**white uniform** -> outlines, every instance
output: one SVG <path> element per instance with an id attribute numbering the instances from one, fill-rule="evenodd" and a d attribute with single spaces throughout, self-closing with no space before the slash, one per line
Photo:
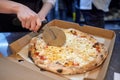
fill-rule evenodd
<path id="1" fill-rule="evenodd" d="M 91 10 L 92 8 L 92 2 L 96 8 L 104 11 L 105 12 L 109 11 L 109 5 L 111 1 L 112 0 L 80 0 L 80 7 L 78 8 L 85 10 Z"/>
<path id="2" fill-rule="evenodd" d="M 57 0 L 41 0 L 44 2 L 48 2 L 54 5 L 56 1 Z"/>

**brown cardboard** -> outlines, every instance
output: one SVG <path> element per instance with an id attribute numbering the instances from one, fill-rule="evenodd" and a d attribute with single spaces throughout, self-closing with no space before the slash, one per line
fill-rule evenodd
<path id="1" fill-rule="evenodd" d="M 107 30 L 95 27 L 84 25 L 86 26 L 79 26 L 78 24 L 70 22 L 59 20 L 54 20 L 45 25 L 46 26 L 56 26 L 64 28 L 74 28 L 82 31 L 96 36 L 101 37 L 105 39 L 105 45 L 107 48 L 109 53 L 107 58 L 101 67 L 98 68 L 85 74 L 84 76 L 84 80 L 104 80 L 105 75 L 108 67 L 109 63 L 112 53 L 112 52 L 114 45 L 115 38 L 116 36 L 114 32 L 110 30 Z M 14 52 L 12 53 L 16 55 L 16 53 L 18 53 L 22 48 L 28 44 L 31 38 L 37 35 L 36 33 L 31 33 L 27 35 L 20 39 L 16 41 L 11 44 L 10 43 L 11 50 Z M 51 75 L 47 77 L 51 77 L 50 76 L 54 79 L 53 80 L 57 79 L 56 80 L 58 80 L 59 77 L 62 80 L 67 79 L 69 79 L 69 77 L 53 74 L 55 73 L 49 73 L 49 72 L 45 74 L 49 75 Z M 24 64 L 22 65 L 28 68 L 29 68 L 31 67 L 27 65 L 29 64 Z M 21 45 L 21 42 L 25 42 L 23 43 Z M 43 73 L 41 72 L 40 74 L 42 75 Z M 33 68 L 30 69 L 34 70 Z M 61 78 L 61 77 L 63 77 L 63 79 Z"/>
<path id="2" fill-rule="evenodd" d="M 3 57 L 3 56 L 0 52 L 0 58 Z"/>
<path id="3" fill-rule="evenodd" d="M 49 73 L 43 72 L 45 74 L 40 74 L 39 70 L 40 71 L 37 67 L 36 67 L 32 65 L 29 64 L 29 66 L 33 67 L 34 68 L 38 70 L 36 71 L 32 70 L 29 68 L 23 66 L 17 63 L 11 61 L 6 58 L 0 58 L 0 79 L 3 80 L 56 80 L 57 78 L 56 77 L 58 76 L 53 76 L 52 74 L 53 77 L 47 75 L 45 75 Z M 60 80 L 68 80 L 68 79 L 61 77 L 63 78 L 59 77 Z M 22 65 L 22 62 L 21 63 Z"/>

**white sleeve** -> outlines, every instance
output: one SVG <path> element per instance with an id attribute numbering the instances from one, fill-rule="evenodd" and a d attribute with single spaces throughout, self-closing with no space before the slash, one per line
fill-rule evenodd
<path id="1" fill-rule="evenodd" d="M 80 9 L 87 10 L 91 10 L 92 8 L 92 0 L 80 0 Z"/>
<path id="2" fill-rule="evenodd" d="M 112 0 L 93 0 L 93 4 L 94 4 L 96 8 L 102 10 L 106 12 L 109 11 L 109 7 L 110 3 Z"/>
<path id="3" fill-rule="evenodd" d="M 44 4 L 46 2 L 53 4 L 51 5 L 55 5 L 56 0 L 42 0 Z"/>

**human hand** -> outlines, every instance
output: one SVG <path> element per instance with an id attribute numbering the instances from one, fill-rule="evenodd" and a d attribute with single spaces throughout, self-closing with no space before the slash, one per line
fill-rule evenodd
<path id="1" fill-rule="evenodd" d="M 28 29 L 32 31 L 36 31 L 35 32 L 39 29 L 41 25 L 41 21 L 42 21 L 38 15 L 38 14 L 33 11 L 27 7 L 25 6 L 20 6 L 22 7 L 18 8 L 17 16 L 18 18 L 21 22 L 22 27 Z"/>

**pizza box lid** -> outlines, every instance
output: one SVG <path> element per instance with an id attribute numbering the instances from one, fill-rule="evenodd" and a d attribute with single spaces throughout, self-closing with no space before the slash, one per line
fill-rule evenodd
<path id="1" fill-rule="evenodd" d="M 34 67 L 35 70 L 37 69 L 37 71 L 31 70 L 30 68 L 24 67 L 23 65 L 19 65 L 23 63 L 22 62 L 19 64 L 16 62 L 10 60 L 7 58 L 3 57 L 1 58 L 0 59 L 0 72 L 1 70 L 0 75 L 0 79 L 3 80 L 56 80 L 57 78 L 56 77 L 58 76 L 45 75 L 48 73 L 43 72 L 41 75 L 39 72 L 40 70 L 36 67 L 33 65 L 29 64 L 29 66 Z M 66 78 L 64 79 L 62 76 L 61 78 L 59 77 L 60 80 L 68 80 Z"/>
<path id="2" fill-rule="evenodd" d="M 105 46 L 106 46 L 108 50 L 108 54 L 107 58 L 103 64 L 104 65 L 102 65 L 96 69 L 91 71 L 84 74 L 77 75 L 73 75 L 69 76 L 59 75 L 49 72 L 44 72 L 46 73 L 39 71 L 40 73 L 39 75 L 45 74 L 46 75 L 47 73 L 47 77 L 51 77 L 54 79 L 52 80 L 57 80 L 59 77 L 61 80 L 65 80 L 63 79 L 67 80 L 69 79 L 78 80 L 79 77 L 79 80 L 104 80 L 107 70 L 107 69 L 109 65 L 110 60 L 112 53 L 112 52 L 114 45 L 116 34 L 115 35 L 114 31 L 110 30 L 107 30 L 91 26 L 86 25 L 82 26 L 81 26 L 78 24 L 71 22 L 60 20 L 54 19 L 56 20 L 53 20 L 46 24 L 45 26 L 57 26 L 63 28 L 74 28 L 79 30 L 93 35 L 102 38 L 100 39 L 103 43 L 104 40 Z M 18 63 L 18 60 L 22 58 L 17 54 L 20 50 L 21 50 L 28 44 L 32 37 L 37 36 L 35 35 L 39 35 L 37 34 L 32 32 L 19 39 L 9 45 L 11 49 L 12 53 L 13 54 L 8 57 L 11 60 L 21 65 L 20 63 Z M 30 62 L 25 61 L 21 64 L 25 67 L 30 68 L 31 70 L 38 71 L 33 69 L 36 69 L 32 67 L 32 68 L 27 64 Z M 21 43 L 22 41 L 22 45 Z M 45 75 L 44 77 L 46 77 Z"/>

